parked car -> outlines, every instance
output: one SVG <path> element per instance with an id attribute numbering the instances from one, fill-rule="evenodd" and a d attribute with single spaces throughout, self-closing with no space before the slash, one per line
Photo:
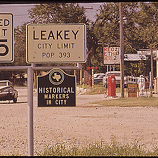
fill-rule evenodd
<path id="1" fill-rule="evenodd" d="M 102 82 L 103 78 L 106 74 L 102 73 L 98 76 L 99 77 L 94 78 L 94 83 L 98 82 Z"/>
<path id="2" fill-rule="evenodd" d="M 0 83 L 0 101 L 13 100 L 14 103 L 18 102 L 17 101 L 18 95 L 18 91 L 14 89 L 13 85 L 12 84 L 9 80 L 1 80 Z"/>
<path id="3" fill-rule="evenodd" d="M 121 78 L 121 72 L 119 71 L 110 71 L 106 72 L 106 75 L 104 76 L 102 82 L 103 80 L 103 85 L 106 86 L 107 82 L 107 78 L 112 75 L 115 75 L 116 81 L 116 86 L 120 87 L 118 86 L 120 86 Z M 126 88 L 127 84 L 126 75 L 124 78 L 124 84 Z"/>
<path id="4" fill-rule="evenodd" d="M 95 75 L 94 73 L 94 78 L 97 78 L 100 74 L 101 73 L 96 73 Z"/>

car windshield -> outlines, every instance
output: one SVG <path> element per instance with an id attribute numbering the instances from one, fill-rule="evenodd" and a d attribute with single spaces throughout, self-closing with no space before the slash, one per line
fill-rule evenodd
<path id="1" fill-rule="evenodd" d="M 7 86 L 7 82 L 0 82 L 0 86 Z"/>

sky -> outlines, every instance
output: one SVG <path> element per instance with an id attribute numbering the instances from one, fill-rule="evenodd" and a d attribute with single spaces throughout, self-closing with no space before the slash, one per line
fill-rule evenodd
<path id="1" fill-rule="evenodd" d="M 35 5 L 33 4 L 0 4 L 0 13 L 12 13 L 14 16 L 14 27 L 20 26 L 24 23 L 30 21 L 29 14 L 28 15 L 28 10 L 32 8 Z M 86 14 L 87 18 L 91 20 L 91 21 L 95 21 L 95 17 L 96 13 L 99 8 L 100 4 L 101 5 L 105 3 L 79 3 L 80 6 L 84 6 L 86 8 L 94 8 L 92 9 L 86 9 Z"/>

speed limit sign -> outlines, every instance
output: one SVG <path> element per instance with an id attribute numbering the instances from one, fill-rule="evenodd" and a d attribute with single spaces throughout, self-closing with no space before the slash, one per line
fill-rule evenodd
<path id="1" fill-rule="evenodd" d="M 11 13 L 0 13 L 0 63 L 4 63 L 13 62 L 14 54 L 13 56 L 14 50 L 13 46 L 14 44 L 14 36 L 13 19 L 13 14 Z"/>

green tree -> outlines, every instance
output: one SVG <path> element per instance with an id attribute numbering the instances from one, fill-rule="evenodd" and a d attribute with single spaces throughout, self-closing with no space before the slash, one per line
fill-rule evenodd
<path id="1" fill-rule="evenodd" d="M 137 50 L 144 48 L 149 48 L 150 44 L 153 44 L 156 49 L 157 45 L 157 37 L 158 35 L 156 33 L 158 25 L 157 17 L 158 9 L 158 3 L 156 2 L 124 2 L 123 5 L 123 18 L 124 38 L 125 48 L 124 52 L 128 54 L 131 53 L 137 53 Z M 101 5 L 99 9 L 99 13 L 96 15 L 97 17 L 93 27 L 93 32 L 95 36 L 98 41 L 98 43 L 103 43 L 107 44 L 104 46 L 118 46 L 120 45 L 119 40 L 120 36 L 119 27 L 120 29 L 119 22 L 119 10 L 118 3 L 104 3 L 104 5 Z M 102 49 L 98 48 L 97 52 L 94 56 L 93 61 L 91 61 L 92 65 L 96 65 L 97 64 L 97 60 L 99 61 L 98 66 L 102 66 L 103 68 L 103 56 Z M 136 65 L 131 63 L 129 64 L 125 63 L 125 74 L 129 74 L 129 70 L 130 70 L 130 74 L 132 74 L 134 69 L 135 69 Z M 145 68 L 145 64 L 141 61 L 138 65 L 138 73 L 141 74 L 146 67 Z M 150 66 L 147 71 L 149 72 L 150 70 Z M 130 65 L 131 69 L 128 69 Z M 99 44 L 98 47 L 100 47 Z"/>
<path id="2" fill-rule="evenodd" d="M 14 43 L 15 41 L 14 48 L 14 64 L 15 66 L 22 65 L 20 66 L 24 65 L 23 66 L 27 65 L 26 60 L 26 24 L 21 25 L 23 26 L 17 26 L 19 27 L 15 28 L 14 32 L 15 36 L 14 41 L 15 39 Z"/>
<path id="3" fill-rule="evenodd" d="M 99 10 L 99 14 L 96 15 L 96 20 L 93 26 L 93 33 L 97 40 L 98 48 L 97 48 L 93 58 L 92 59 L 91 64 L 99 67 L 98 71 L 105 72 L 106 68 L 106 67 L 103 62 L 103 52 L 102 43 L 103 43 L 107 46 L 111 45 L 115 45 L 115 46 L 119 45 L 119 10 L 118 5 L 115 4 L 117 3 L 105 3 L 105 4 L 100 6 Z"/>
<path id="4" fill-rule="evenodd" d="M 85 14 L 85 9 L 77 4 L 73 3 L 67 4 L 69 3 L 49 3 L 47 4 L 43 4 L 37 5 L 31 9 L 29 10 L 30 18 L 32 19 L 31 22 L 39 24 L 38 23 L 44 24 L 51 23 L 87 23 L 86 17 Z"/>
<path id="5" fill-rule="evenodd" d="M 78 4 L 74 3 L 69 3 L 71 4 L 65 3 L 50 3 L 46 4 L 43 4 L 37 5 L 33 8 L 29 10 L 30 17 L 31 19 L 31 23 L 43 24 L 54 23 L 85 23 L 87 27 L 87 46 L 88 50 L 87 57 L 88 61 L 89 61 L 96 48 L 94 48 L 94 46 L 95 40 L 91 37 L 93 36 L 90 29 L 89 25 L 89 21 L 86 17 L 85 15 L 85 11 L 84 7 L 80 7 Z M 60 65 L 66 65 L 64 64 L 57 64 Z M 65 64 L 68 65 L 73 65 L 71 64 Z M 86 68 L 86 65 L 83 66 Z"/>
<path id="6" fill-rule="evenodd" d="M 78 4 L 74 3 L 67 4 L 67 3 L 48 3 L 44 4 L 38 4 L 36 5 L 28 11 L 31 19 L 31 21 L 27 23 L 41 24 L 56 23 L 85 23 L 87 27 L 87 30 L 89 30 L 88 19 L 87 20 L 85 14 L 85 10 L 84 8 L 79 6 Z M 25 54 L 26 50 L 26 24 L 25 24 L 21 26 L 16 28 L 15 31 L 15 54 L 16 58 L 15 65 L 21 65 L 23 62 L 23 65 L 26 65 L 25 59 L 26 60 Z M 23 60 L 20 60 L 20 57 L 24 57 Z M 61 65 L 63 64 L 59 64 L 57 65 Z M 73 64 L 68 64 L 71 65 Z"/>
<path id="7" fill-rule="evenodd" d="M 157 29 L 158 31 L 158 2 L 140 2 L 139 7 L 138 9 L 141 11 L 137 12 L 136 17 L 135 15 L 135 20 L 138 25 L 137 33 L 139 34 L 139 42 L 141 42 L 141 48 L 150 48 L 151 43 L 153 46 L 153 48 L 157 48 L 158 40 Z"/>
<path id="8" fill-rule="evenodd" d="M 95 48 L 94 49 L 94 44 L 91 43 L 96 41 L 91 37 L 91 31 L 89 25 L 89 21 L 86 17 L 85 15 L 85 11 L 84 7 L 80 7 L 78 4 L 74 3 L 47 3 L 43 4 L 38 4 L 36 5 L 28 11 L 31 19 L 31 21 L 27 23 L 41 24 L 58 23 L 85 23 L 87 28 L 87 45 L 88 51 L 87 56 L 89 60 L 91 55 L 94 52 Z M 15 29 L 15 37 L 16 35 L 15 44 L 16 44 L 15 49 L 16 60 L 15 63 L 17 65 L 26 65 L 26 61 L 25 63 L 26 57 L 25 58 L 26 46 L 25 44 L 26 40 L 26 24 L 24 24 L 24 25 Z M 53 64 L 36 64 L 39 65 L 46 65 L 51 66 L 56 65 L 61 66 L 65 65 L 69 66 L 73 66 L 75 64 L 73 63 L 66 63 L 68 64 L 60 63 L 56 64 L 51 63 Z M 20 60 L 22 56 L 24 57 L 23 60 L 21 60 Z M 83 65 L 86 69 L 86 65 L 84 64 Z"/>

